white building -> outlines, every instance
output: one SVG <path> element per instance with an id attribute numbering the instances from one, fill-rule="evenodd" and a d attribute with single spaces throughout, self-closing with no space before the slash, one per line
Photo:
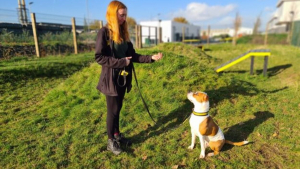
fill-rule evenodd
<path id="1" fill-rule="evenodd" d="M 226 34 L 232 37 L 234 36 L 234 29 L 230 28 L 225 28 L 227 29 L 211 29 L 209 33 L 209 37 L 212 37 L 220 35 L 224 35 Z M 252 35 L 253 33 L 253 29 L 251 28 L 240 27 L 237 33 L 237 35 Z M 209 30 L 202 30 L 201 33 L 201 35 L 207 35 L 208 31 Z"/>
<path id="2" fill-rule="evenodd" d="M 157 37 L 155 37 L 156 28 L 161 27 L 162 27 L 162 41 L 165 42 L 171 42 L 182 41 L 183 28 L 184 30 L 185 39 L 199 39 L 200 37 L 200 26 L 193 25 L 176 22 L 170 20 L 166 20 L 164 21 L 143 21 L 139 23 L 142 27 L 142 43 L 144 43 L 149 39 L 153 40 Z"/>
<path id="3" fill-rule="evenodd" d="M 279 0 L 277 4 L 277 9 L 275 15 L 268 21 L 269 23 L 269 32 L 274 33 L 280 33 L 287 32 L 290 30 L 291 24 L 294 21 L 299 21 L 300 19 L 300 0 Z"/>

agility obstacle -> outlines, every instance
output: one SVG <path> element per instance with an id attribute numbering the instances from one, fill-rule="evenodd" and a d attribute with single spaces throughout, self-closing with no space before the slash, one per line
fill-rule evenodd
<path id="1" fill-rule="evenodd" d="M 271 54 L 269 49 L 259 49 L 257 50 L 251 50 L 245 53 L 244 53 L 237 57 L 215 68 L 216 73 L 217 72 L 220 72 L 242 61 L 250 57 L 251 57 L 250 72 L 251 76 L 253 74 L 254 58 L 255 57 L 259 56 L 259 57 L 263 56 L 264 58 L 264 63 L 263 74 L 265 77 L 267 72 L 268 58 Z"/>

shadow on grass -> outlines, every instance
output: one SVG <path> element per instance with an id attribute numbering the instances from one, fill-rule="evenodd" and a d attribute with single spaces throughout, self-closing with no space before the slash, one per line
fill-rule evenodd
<path id="1" fill-rule="evenodd" d="M 267 71 L 267 76 L 271 77 L 274 76 L 275 76 L 283 72 L 284 70 L 289 68 L 292 67 L 292 64 L 287 64 L 283 65 L 277 66 L 270 68 L 268 68 Z M 245 73 L 249 72 L 250 75 L 250 69 L 249 67 L 249 71 L 244 70 L 238 71 L 224 71 L 227 73 Z M 258 74 L 262 74 L 263 73 L 263 69 L 260 69 L 255 71 L 257 75 Z"/>
<path id="2" fill-rule="evenodd" d="M 147 140 L 152 137 L 157 137 L 162 134 L 164 134 L 169 131 L 175 129 L 181 125 L 188 118 L 192 111 L 193 105 L 190 101 L 186 99 L 183 105 L 175 109 L 162 118 L 158 119 L 157 123 L 153 126 L 147 128 L 131 138 L 135 144 L 143 143 Z M 216 105 L 219 102 L 225 99 L 229 99 L 237 95 L 244 95 L 249 96 L 256 95 L 262 92 L 274 93 L 287 88 L 278 89 L 273 91 L 264 91 L 260 90 L 254 85 L 248 82 L 242 81 L 237 81 L 229 86 L 225 87 L 212 91 L 206 91 L 210 97 L 210 102 L 212 107 Z M 275 116 L 269 112 L 258 112 L 254 114 L 257 117 L 244 123 L 242 126 L 238 124 L 229 128 L 226 133 L 230 138 L 234 138 L 234 140 L 243 140 L 248 137 L 248 135 L 252 132 L 255 127 L 265 121 L 269 118 Z M 215 114 L 211 115 L 215 117 Z M 234 133 L 239 133 L 237 135 Z M 132 150 L 129 150 L 130 153 Z"/>
<path id="3" fill-rule="evenodd" d="M 255 118 L 247 120 L 247 121 L 236 124 L 227 128 L 223 129 L 226 140 L 229 140 L 235 142 L 243 141 L 247 139 L 250 134 L 254 131 L 254 127 L 255 128 L 261 124 L 269 119 L 274 117 L 274 114 L 268 111 L 261 111 L 254 113 L 255 117 Z M 233 146 L 234 147 L 233 145 L 225 144 L 223 148 L 222 147 L 222 151 L 230 150 Z"/>
<path id="4" fill-rule="evenodd" d="M 193 105 L 188 99 L 184 100 L 184 104 L 176 109 L 170 112 L 168 115 L 158 119 L 155 125 L 153 126 L 148 127 L 147 129 L 142 131 L 135 136 L 131 138 L 134 142 L 134 144 L 138 144 L 143 142 L 152 137 L 156 137 L 169 131 L 175 129 L 185 121 L 189 116 L 191 114 Z"/>
<path id="5" fill-rule="evenodd" d="M 69 63 L 51 62 L 50 64 L 32 65 L 31 65 L 27 67 L 17 67 L 8 69 L 0 70 L 0 84 L 10 83 L 11 86 L 17 86 L 19 85 L 21 81 L 25 81 L 34 79 L 39 78 L 62 78 L 67 77 L 72 74 L 76 72 L 89 65 L 90 61 L 81 61 L 83 62 L 73 63 Z"/>
<path id="6" fill-rule="evenodd" d="M 232 83 L 232 84 L 228 86 L 222 87 L 216 90 L 212 90 L 204 91 L 209 95 L 210 101 L 210 106 L 213 107 L 221 101 L 235 97 L 236 97 L 236 95 L 250 96 L 254 96 L 260 93 L 275 93 L 286 89 L 289 87 L 284 87 L 279 89 L 267 91 L 258 89 L 255 85 L 249 82 L 240 80 L 237 80 Z"/>

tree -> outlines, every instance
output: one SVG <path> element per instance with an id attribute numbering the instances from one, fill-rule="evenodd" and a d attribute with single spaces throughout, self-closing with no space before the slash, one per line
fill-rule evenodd
<path id="1" fill-rule="evenodd" d="M 128 25 L 128 27 L 130 30 L 135 29 L 135 27 L 137 24 L 134 18 L 130 17 L 127 17 L 126 21 Z"/>
<path id="2" fill-rule="evenodd" d="M 261 22 L 260 15 L 259 15 L 256 20 L 255 24 L 254 25 L 253 31 L 253 35 L 257 35 L 259 33 L 259 29 L 261 25 Z"/>
<path id="3" fill-rule="evenodd" d="M 188 24 L 188 21 L 183 17 L 176 17 L 172 20 L 176 22 Z"/>
<path id="4" fill-rule="evenodd" d="M 88 24 L 86 18 L 84 16 L 84 24 L 83 28 L 86 33 L 88 30 Z"/>
<path id="5" fill-rule="evenodd" d="M 241 25 L 242 20 L 241 17 L 240 17 L 238 12 L 237 11 L 236 17 L 234 21 L 234 34 L 232 42 L 233 46 L 237 45 L 236 44 L 237 37 L 237 33 Z"/>
<path id="6" fill-rule="evenodd" d="M 100 28 L 100 21 L 99 20 L 95 20 L 89 24 L 89 29 L 94 30 L 96 30 Z"/>

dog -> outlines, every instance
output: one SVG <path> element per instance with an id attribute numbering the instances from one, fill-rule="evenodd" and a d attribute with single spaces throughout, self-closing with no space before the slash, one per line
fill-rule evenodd
<path id="1" fill-rule="evenodd" d="M 210 153 L 209 152 L 207 156 L 211 156 L 218 155 L 220 152 L 222 148 L 225 143 L 238 146 L 240 146 L 250 143 L 247 141 L 237 142 L 233 142 L 225 139 L 223 132 L 213 120 L 211 116 L 209 116 L 208 112 L 210 107 L 209 104 L 209 99 L 208 95 L 204 92 L 188 92 L 187 97 L 194 105 L 193 113 L 192 113 L 189 121 L 191 129 L 191 134 L 192 136 L 191 145 L 187 148 L 192 150 L 195 146 L 196 136 L 198 136 L 200 141 L 201 149 L 200 155 L 199 157 L 200 159 L 205 158 L 205 150 L 208 146 L 214 151 Z"/>

